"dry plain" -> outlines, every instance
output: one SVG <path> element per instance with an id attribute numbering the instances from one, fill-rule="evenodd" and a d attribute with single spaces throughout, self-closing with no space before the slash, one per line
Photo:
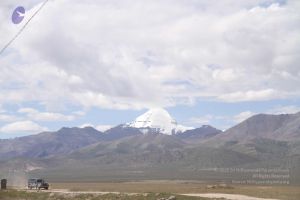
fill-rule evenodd
<path id="1" fill-rule="evenodd" d="M 150 181 L 122 182 L 68 182 L 52 183 L 51 186 L 52 189 L 66 189 L 70 191 L 95 191 L 110 192 L 133 193 L 159 193 L 182 194 L 196 194 L 211 193 L 234 194 L 245 195 L 253 197 L 266 198 L 278 199 L 287 200 L 300 200 L 300 186 L 271 186 L 249 185 L 228 185 L 224 187 L 219 187 L 211 188 L 211 186 L 217 184 L 211 183 L 207 183 L 196 181 L 166 181 L 168 180 L 154 181 L 150 180 Z"/>

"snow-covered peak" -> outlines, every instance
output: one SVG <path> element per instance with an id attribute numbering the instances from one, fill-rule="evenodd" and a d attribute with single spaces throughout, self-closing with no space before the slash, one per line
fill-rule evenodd
<path id="1" fill-rule="evenodd" d="M 174 134 L 178 132 L 184 132 L 185 130 L 192 129 L 192 127 L 187 127 L 180 125 L 178 125 L 175 119 L 171 117 L 171 116 L 165 109 L 159 108 L 155 108 L 149 110 L 145 113 L 136 118 L 135 120 L 130 123 L 127 124 L 127 126 L 141 129 L 145 129 L 145 131 L 149 131 L 150 130 L 154 132 L 157 132 L 165 134 L 170 135 Z"/>

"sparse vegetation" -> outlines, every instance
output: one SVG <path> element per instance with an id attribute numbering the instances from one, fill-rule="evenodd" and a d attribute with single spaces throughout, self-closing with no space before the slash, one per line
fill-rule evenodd
<path id="1" fill-rule="evenodd" d="M 12 190 L 6 191 L 0 191 L 0 199 L 3 200 L 159 200 L 188 200 L 186 199 L 195 200 L 207 200 L 207 198 L 192 197 L 188 197 L 179 195 L 175 195 L 166 193 L 157 193 L 135 194 L 129 194 L 121 193 L 117 194 L 113 193 L 105 194 L 72 194 L 74 193 L 66 194 L 59 194 L 48 192 L 32 192 Z"/>
<path id="2" fill-rule="evenodd" d="M 51 191 L 35 191 L 5 190 L 0 191 L 0 200 L 171 200 L 208 200 L 208 198 L 194 197 L 179 195 L 185 193 L 213 193 L 238 194 L 263 198 L 271 198 L 285 200 L 300 200 L 300 191 L 298 186 L 231 186 L 230 188 L 218 187 L 211 188 L 204 184 L 200 185 L 192 182 L 177 182 L 173 181 L 161 182 L 153 182 L 149 181 L 147 182 L 117 183 L 81 183 L 82 186 L 87 186 L 81 188 L 81 193 L 79 190 L 79 183 L 58 183 L 54 184 L 55 190 Z M 94 191 L 110 191 L 110 192 L 105 193 L 91 192 Z"/>
<path id="3" fill-rule="evenodd" d="M 269 186 L 241 185 L 237 185 L 209 184 L 199 182 L 187 181 L 141 181 L 139 182 L 102 182 L 68 183 L 52 183 L 53 188 L 60 189 L 67 189 L 79 191 L 79 187 L 81 191 L 104 191 L 115 192 L 148 193 L 164 193 L 173 194 L 196 193 L 216 193 L 239 194 L 246 195 L 255 197 L 266 198 L 271 198 L 285 200 L 300 200 L 300 186 Z M 214 187 L 210 188 L 210 186 L 218 186 Z"/>

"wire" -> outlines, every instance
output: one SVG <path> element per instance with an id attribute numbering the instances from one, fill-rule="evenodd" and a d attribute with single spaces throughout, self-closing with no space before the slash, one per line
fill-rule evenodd
<path id="1" fill-rule="evenodd" d="M 23 31 L 30 22 L 40 11 L 46 4 L 49 0 L 45 0 L 42 4 L 38 9 L 29 19 L 18 32 L 1 50 L 0 53 L 0 56 L 17 38 Z"/>

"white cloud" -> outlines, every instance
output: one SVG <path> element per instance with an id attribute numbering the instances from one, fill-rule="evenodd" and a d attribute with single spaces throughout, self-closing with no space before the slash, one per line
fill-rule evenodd
<path id="1" fill-rule="evenodd" d="M 38 124 L 28 120 L 29 121 L 19 121 L 4 125 L 4 126 L 0 128 L 0 132 L 3 133 L 24 133 L 33 134 L 49 130 L 45 127 L 43 127 Z"/>
<path id="2" fill-rule="evenodd" d="M 59 113 L 44 112 L 40 112 L 37 110 L 30 108 L 22 108 L 17 111 L 20 113 L 27 115 L 25 116 L 31 120 L 38 121 L 71 121 L 75 119 L 75 116 L 71 115 L 66 115 Z"/>
<path id="3" fill-rule="evenodd" d="M 102 132 L 103 132 L 112 128 L 114 126 L 110 125 L 97 125 L 96 128 L 98 130 Z"/>
<path id="4" fill-rule="evenodd" d="M 300 112 L 300 107 L 298 106 L 293 105 L 289 105 L 287 106 L 279 106 L 275 107 L 272 109 L 268 111 L 267 112 L 271 114 L 293 114 L 299 112 Z"/>
<path id="5" fill-rule="evenodd" d="M 227 102 L 232 102 L 251 101 L 257 101 L 270 100 L 275 98 L 279 98 L 280 94 L 274 90 L 272 89 L 267 89 L 265 90 L 253 91 L 253 90 L 242 92 L 237 92 L 225 94 L 220 96 L 219 99 L 220 99 Z"/>
<path id="6" fill-rule="evenodd" d="M 82 125 L 78 127 L 83 128 L 88 127 L 92 127 L 98 130 L 99 131 L 103 132 L 112 128 L 114 126 L 112 125 L 106 125 L 100 124 L 102 125 L 96 125 L 96 126 L 90 123 L 84 123 L 86 124 L 82 124 Z"/>
<path id="7" fill-rule="evenodd" d="M 84 116 L 86 113 L 83 111 L 73 111 L 75 112 L 71 112 L 75 115 L 80 116 Z"/>
<path id="8" fill-rule="evenodd" d="M 245 111 L 243 112 L 242 112 L 234 116 L 233 115 L 233 120 L 235 123 L 239 123 L 247 119 L 256 114 L 256 113 L 249 111 Z"/>
<path id="9" fill-rule="evenodd" d="M 18 120 L 20 119 L 16 116 L 9 114 L 11 113 L 7 113 L 7 111 L 3 108 L 1 104 L 0 105 L 0 122 L 9 122 Z"/>
<path id="10" fill-rule="evenodd" d="M 210 124 L 210 123 L 215 117 L 212 115 L 204 115 L 206 116 L 197 117 L 193 117 L 189 119 L 187 123 L 190 124 L 202 125 L 207 124 L 205 125 L 209 124 Z"/>
<path id="11" fill-rule="evenodd" d="M 11 115 L 3 114 L 2 115 L 0 111 L 0 121 L 8 122 L 15 121 L 19 119 L 18 117 Z"/>
<path id="12" fill-rule="evenodd" d="M 20 113 L 33 114 L 38 113 L 38 111 L 32 108 L 22 108 L 17 111 Z"/>
<path id="13" fill-rule="evenodd" d="M 289 1 L 282 6 L 271 0 L 262 7 L 262 1 L 256 0 L 235 1 L 231 0 L 219 1 L 207 1 L 155 0 L 151 1 L 129 0 L 93 1 L 61 0 L 59 1 L 49 1 L 45 8 L 38 14 L 23 33 L 2 56 L 0 63 L 0 104 L 6 102 L 17 103 L 27 101 L 37 101 L 47 106 L 47 110 L 59 109 L 71 104 L 88 108 L 92 106 L 117 109 L 137 109 L 156 106 L 173 106 L 179 104 L 191 104 L 199 97 L 228 102 L 247 101 L 262 101 L 281 98 L 300 97 L 300 70 L 298 66 L 300 55 L 299 1 Z M 5 41 L 20 28 L 11 24 L 7 17 L 16 2 L 6 1 L 0 11 L 0 38 Z M 22 2 L 30 8 L 40 0 Z M 48 115 L 43 118 L 56 117 Z M 27 15 L 33 14 L 33 9 Z"/>
<path id="14" fill-rule="evenodd" d="M 225 130 L 247 119 L 256 114 L 255 112 L 249 111 L 244 111 L 237 114 L 231 115 L 218 115 L 208 114 L 203 116 L 197 117 L 193 117 L 189 119 L 186 123 L 195 126 L 199 127 L 199 125 L 212 125 L 222 130 Z"/>
<path id="15" fill-rule="evenodd" d="M 94 127 L 94 125 L 90 123 L 85 123 L 79 126 L 81 128 L 90 127 Z"/>
<path id="16" fill-rule="evenodd" d="M 1 104 L 0 105 L 0 112 L 1 114 L 6 112 L 3 108 Z"/>
<path id="17" fill-rule="evenodd" d="M 218 82 L 218 80 L 226 82 L 227 81 L 232 81 L 238 78 L 238 77 L 235 73 L 233 69 L 217 69 L 213 71 L 212 74 L 213 79 L 217 80 Z"/>

